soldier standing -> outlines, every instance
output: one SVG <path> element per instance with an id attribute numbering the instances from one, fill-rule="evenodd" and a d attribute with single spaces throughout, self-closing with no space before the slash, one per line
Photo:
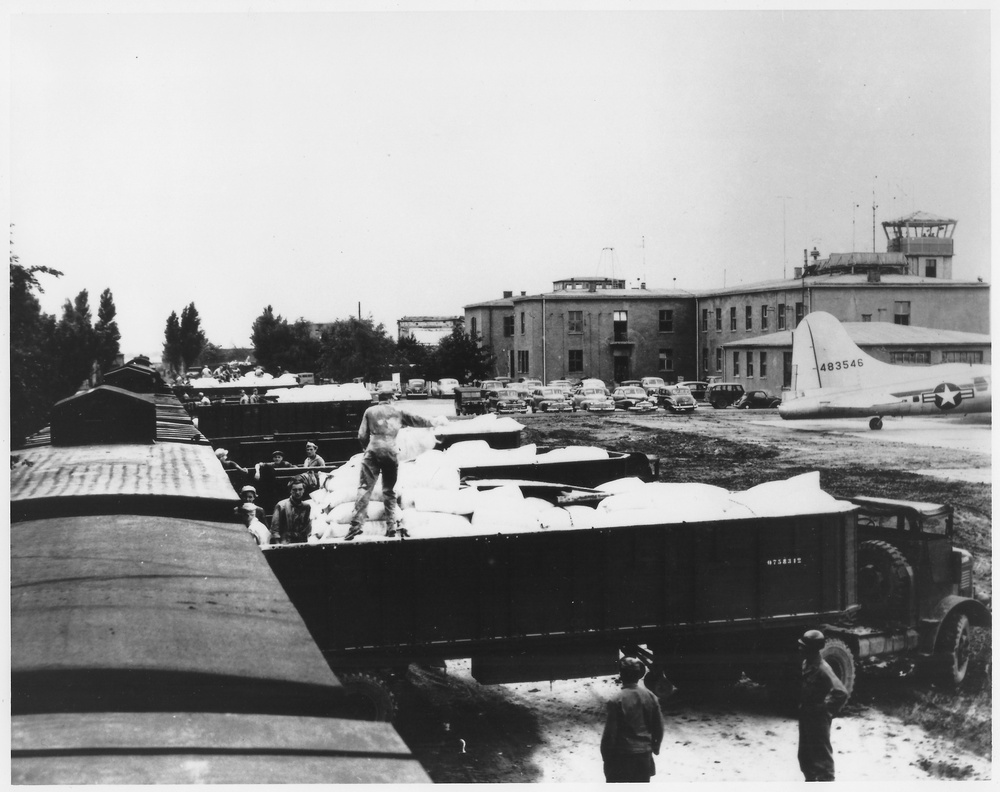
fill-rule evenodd
<path id="1" fill-rule="evenodd" d="M 834 761 L 830 735 L 832 718 L 838 714 L 848 699 L 848 692 L 830 666 L 821 656 L 821 651 L 825 645 L 825 636 L 819 630 L 808 630 L 798 642 L 803 658 L 801 691 L 799 709 L 799 734 L 798 761 L 806 781 L 834 781 Z"/>

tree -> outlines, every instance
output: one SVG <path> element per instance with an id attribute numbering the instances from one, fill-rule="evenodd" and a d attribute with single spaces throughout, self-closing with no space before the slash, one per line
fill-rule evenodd
<path id="1" fill-rule="evenodd" d="M 441 340 L 433 356 L 433 364 L 434 378 L 438 379 L 445 376 L 455 377 L 461 381 L 468 382 L 489 378 L 494 370 L 496 359 L 491 346 L 480 346 L 481 336 L 473 337 L 464 331 L 464 323 L 459 322 L 453 329 L 451 334 Z"/>
<path id="2" fill-rule="evenodd" d="M 162 356 L 165 365 L 176 373 L 185 374 L 181 348 L 181 338 L 180 321 L 175 311 L 170 314 L 167 320 L 165 330 L 165 339 Z"/>
<path id="3" fill-rule="evenodd" d="M 201 354 L 207 343 L 207 339 L 201 327 L 200 317 L 193 301 L 182 310 L 180 321 L 180 330 L 179 343 L 182 362 L 185 369 L 198 363 Z"/>
<path id="4" fill-rule="evenodd" d="M 105 289 L 101 295 L 98 313 L 98 321 L 94 328 L 96 337 L 96 358 L 101 371 L 105 372 L 111 369 L 120 353 L 120 333 L 115 319 L 116 310 L 111 289 Z"/>
<path id="5" fill-rule="evenodd" d="M 97 340 L 93 325 L 87 290 L 82 290 L 72 303 L 67 299 L 63 307 L 63 313 L 55 328 L 55 367 L 54 376 L 57 392 L 63 397 L 74 394 L 84 382 L 90 378 L 96 358 Z"/>
<path id="6" fill-rule="evenodd" d="M 420 343 L 412 336 L 404 334 L 396 343 L 398 367 L 409 372 L 412 377 L 429 378 L 428 370 L 430 366 L 433 350 Z"/>
<path id="7" fill-rule="evenodd" d="M 374 325 L 371 319 L 359 319 L 354 317 L 344 320 L 338 320 L 327 327 L 322 334 L 321 343 L 320 372 L 324 377 L 345 383 L 356 377 L 362 377 L 368 381 L 376 381 L 387 376 L 392 365 L 396 349 L 395 343 L 387 334 L 383 325 Z"/>
<path id="8" fill-rule="evenodd" d="M 18 447 L 26 437 L 45 425 L 49 408 L 58 398 L 54 378 L 53 354 L 54 348 L 55 318 L 43 312 L 34 292 L 45 292 L 38 279 L 39 273 L 61 278 L 61 271 L 42 266 L 24 267 L 20 265 L 18 256 L 11 251 L 10 256 L 10 438 L 12 447 Z"/>

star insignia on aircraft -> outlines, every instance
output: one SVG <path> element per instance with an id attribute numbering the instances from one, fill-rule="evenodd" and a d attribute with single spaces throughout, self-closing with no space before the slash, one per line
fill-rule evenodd
<path id="1" fill-rule="evenodd" d="M 933 400 L 936 407 L 942 410 L 951 410 L 959 406 L 962 402 L 963 396 L 972 396 L 972 394 L 950 383 L 945 382 L 938 385 L 933 392 L 922 394 L 922 401 L 928 402 Z"/>

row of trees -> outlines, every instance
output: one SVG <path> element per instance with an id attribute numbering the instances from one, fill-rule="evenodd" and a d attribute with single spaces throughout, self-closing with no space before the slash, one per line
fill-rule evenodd
<path id="1" fill-rule="evenodd" d="M 120 333 L 115 319 L 116 309 L 112 293 L 108 288 L 101 294 L 96 324 L 92 320 L 88 290 L 81 291 L 73 301 L 66 300 L 60 318 L 43 312 L 37 295 L 44 292 L 39 276 L 61 277 L 60 271 L 44 266 L 23 267 L 18 256 L 10 252 L 10 435 L 12 447 L 17 447 L 25 438 L 45 425 L 52 405 L 76 392 L 97 371 L 104 372 L 114 366 L 120 353 Z"/>

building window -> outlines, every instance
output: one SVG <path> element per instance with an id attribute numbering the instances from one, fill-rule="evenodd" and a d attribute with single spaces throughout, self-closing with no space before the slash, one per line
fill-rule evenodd
<path id="1" fill-rule="evenodd" d="M 870 314 L 863 314 L 862 313 L 861 320 L 864 324 L 866 322 L 870 323 L 872 319 L 872 315 Z"/>
<path id="2" fill-rule="evenodd" d="M 568 333 L 573 334 L 581 334 L 583 331 L 583 311 L 568 311 Z"/>
<path id="3" fill-rule="evenodd" d="M 759 353 L 759 375 L 762 379 L 767 377 L 767 354 L 763 351 Z"/>
<path id="4" fill-rule="evenodd" d="M 708 309 L 702 309 L 701 316 L 701 328 L 702 332 L 706 332 L 708 328 Z"/>
<path id="5" fill-rule="evenodd" d="M 514 334 L 514 325 L 515 321 L 514 316 L 503 316 L 503 333 L 505 337 L 512 337 Z"/>
<path id="6" fill-rule="evenodd" d="M 721 373 L 722 369 L 722 349 L 717 347 L 715 358 L 715 370 Z"/>
<path id="7" fill-rule="evenodd" d="M 674 332 L 673 321 L 673 310 L 659 310 L 659 333 L 670 333 Z M 707 312 L 703 311 L 703 317 Z"/>
<path id="8" fill-rule="evenodd" d="M 737 323 L 736 308 L 731 306 L 730 311 L 730 331 L 735 332 L 737 328 Z"/>
<path id="9" fill-rule="evenodd" d="M 527 350 L 517 350 L 517 370 L 519 374 L 527 374 L 529 369 L 529 354 Z"/>
<path id="10" fill-rule="evenodd" d="M 745 328 L 748 332 L 753 330 L 752 310 L 752 306 L 748 305 L 745 308 Z"/>
<path id="11" fill-rule="evenodd" d="M 784 330 L 786 326 L 785 313 L 785 304 L 779 304 L 777 307 L 777 330 Z"/>
<path id="12" fill-rule="evenodd" d="M 894 323 L 897 325 L 910 325 L 910 301 L 896 301 L 895 304 Z"/>
<path id="13" fill-rule="evenodd" d="M 783 387 L 787 388 L 791 388 L 792 370 L 792 353 L 789 351 L 782 351 L 782 358 L 783 370 L 782 375 Z"/>
<path id="14" fill-rule="evenodd" d="M 471 317 L 471 322 L 470 327 L 471 331 L 470 334 L 473 340 L 475 340 L 477 336 L 477 317 Z"/>
<path id="15" fill-rule="evenodd" d="M 709 364 L 709 350 L 707 347 L 702 349 L 701 361 L 701 365 L 703 372 L 707 372 Z"/>
<path id="16" fill-rule="evenodd" d="M 907 350 L 905 351 L 894 351 L 890 352 L 890 362 L 893 364 L 916 365 L 930 365 L 930 352 L 926 350 Z"/>
<path id="17" fill-rule="evenodd" d="M 937 278 L 937 259 L 927 259 L 925 266 L 925 277 L 932 278 Z"/>
<path id="18" fill-rule="evenodd" d="M 722 331 L 722 310 L 720 306 L 715 309 L 715 327 L 716 331 Z"/>
<path id="19" fill-rule="evenodd" d="M 520 333 L 523 334 L 525 333 L 525 312 L 522 311 L 520 314 Z"/>
<path id="20" fill-rule="evenodd" d="M 660 349 L 658 357 L 659 363 L 658 370 L 661 372 L 673 372 L 673 362 L 672 349 L 668 348 L 666 349 Z"/>
<path id="21" fill-rule="evenodd" d="M 768 329 L 768 305 L 762 305 L 760 311 L 760 328 L 763 332 Z"/>
<path id="22" fill-rule="evenodd" d="M 949 363 L 983 364 L 983 351 L 959 350 L 948 351 L 947 350 L 942 352 L 942 362 Z"/>
<path id="23" fill-rule="evenodd" d="M 804 303 L 798 301 L 795 305 L 795 319 L 796 327 L 804 317 Z"/>
<path id="24" fill-rule="evenodd" d="M 615 311 L 613 315 L 613 328 L 615 341 L 628 341 L 628 315 L 627 311 Z"/>
<path id="25" fill-rule="evenodd" d="M 583 372 L 583 349 L 570 349 L 568 352 L 568 372 Z"/>
<path id="26" fill-rule="evenodd" d="M 740 355 L 739 351 L 733 351 L 733 373 L 734 377 L 740 377 Z"/>
<path id="27" fill-rule="evenodd" d="M 754 377 L 754 359 L 752 351 L 747 351 L 747 360 L 746 365 L 747 371 L 746 375 L 749 379 Z"/>

